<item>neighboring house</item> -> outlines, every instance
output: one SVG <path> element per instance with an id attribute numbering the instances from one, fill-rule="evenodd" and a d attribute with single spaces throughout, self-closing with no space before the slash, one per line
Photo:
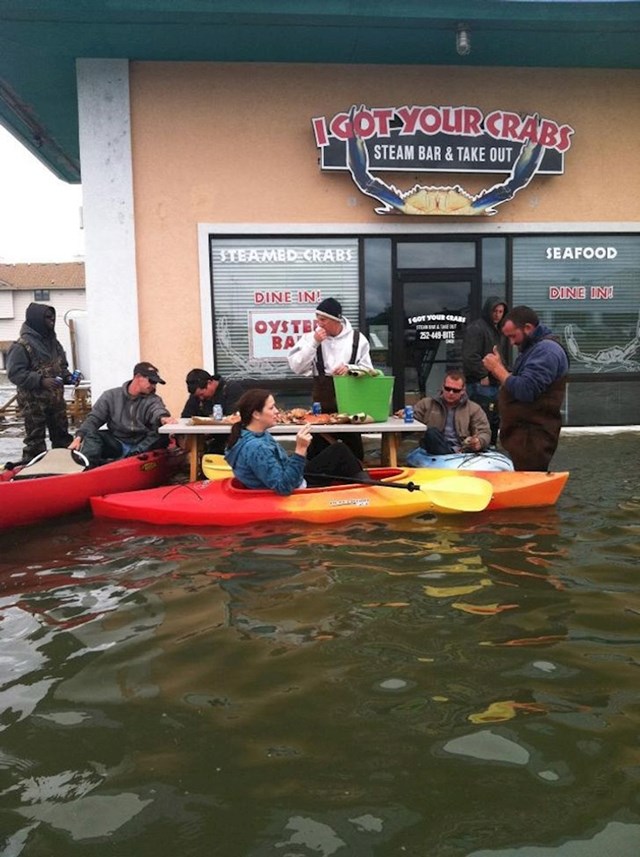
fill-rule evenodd
<path id="1" fill-rule="evenodd" d="M 34 301 L 53 306 L 57 312 L 56 333 L 67 354 L 70 366 L 74 364 L 69 328 L 65 321 L 65 315 L 72 310 L 86 310 L 85 267 L 83 262 L 62 263 L 32 263 L 0 264 L 0 368 L 5 369 L 6 355 L 12 343 L 18 338 L 27 306 Z"/>

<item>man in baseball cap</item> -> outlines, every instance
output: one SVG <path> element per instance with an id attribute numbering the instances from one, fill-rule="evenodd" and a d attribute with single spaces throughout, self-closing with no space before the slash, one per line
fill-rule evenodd
<path id="1" fill-rule="evenodd" d="M 134 366 L 132 379 L 117 387 L 109 389 L 101 394 L 93 406 L 89 414 L 77 430 L 76 436 L 68 448 L 79 449 L 86 456 L 91 465 L 97 465 L 109 460 L 124 458 L 167 445 L 170 436 L 158 434 L 158 426 L 178 422 L 170 414 L 163 401 L 156 393 L 157 384 L 165 384 L 156 366 L 143 360 Z"/>
<path id="2" fill-rule="evenodd" d="M 167 383 L 160 377 L 158 368 L 147 362 L 140 362 L 135 365 L 133 372 L 134 377 L 137 375 L 145 377 L 155 384 L 163 384 Z"/>

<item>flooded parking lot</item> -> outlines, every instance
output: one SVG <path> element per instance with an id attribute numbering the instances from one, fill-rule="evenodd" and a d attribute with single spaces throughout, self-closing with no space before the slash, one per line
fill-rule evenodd
<path id="1" fill-rule="evenodd" d="M 1 538 L 0 621 L 3 645 L 0 697 L 2 825 L 7 855 L 38 855 L 252 855 L 414 855 L 422 857 L 635 857 L 640 846 L 639 668 L 640 438 L 632 434 L 563 438 L 553 469 L 571 469 L 572 476 L 557 508 L 359 523 L 329 528 L 279 526 L 198 531 L 94 520 L 85 515 L 7 534 Z"/>

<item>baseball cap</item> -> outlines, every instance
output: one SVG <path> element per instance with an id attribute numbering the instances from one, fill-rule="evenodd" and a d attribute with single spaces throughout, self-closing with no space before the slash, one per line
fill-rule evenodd
<path id="1" fill-rule="evenodd" d="M 146 377 L 153 383 L 165 384 L 166 382 L 160 377 L 158 368 L 147 362 L 140 362 L 135 365 L 133 372 L 134 376 L 139 375 Z"/>

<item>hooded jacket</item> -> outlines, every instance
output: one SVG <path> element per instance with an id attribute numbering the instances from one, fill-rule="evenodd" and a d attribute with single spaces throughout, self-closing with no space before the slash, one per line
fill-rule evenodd
<path id="1" fill-rule="evenodd" d="M 479 438 L 482 451 L 489 446 L 491 438 L 491 431 L 487 417 L 481 406 L 469 400 L 464 392 L 454 410 L 454 426 L 461 443 L 467 437 L 475 435 Z M 414 407 L 414 415 L 416 419 L 423 423 L 429 428 L 434 428 L 444 431 L 447 417 L 447 406 L 441 395 L 434 397 L 426 397 L 418 401 Z"/>
<path id="2" fill-rule="evenodd" d="M 291 369 L 298 375 L 318 376 L 317 357 L 318 348 L 322 349 L 325 371 L 327 375 L 333 375 L 336 368 L 342 364 L 350 364 L 353 347 L 353 340 L 354 330 L 349 320 L 341 316 L 342 331 L 335 337 L 328 336 L 320 345 L 315 341 L 313 332 L 305 334 L 300 338 L 290 351 L 288 355 L 288 362 Z M 370 354 L 369 342 L 363 334 L 358 332 L 358 343 L 354 365 L 361 369 L 373 369 Z"/>
<path id="3" fill-rule="evenodd" d="M 488 373 L 482 362 L 483 357 L 492 351 L 494 346 L 498 347 L 500 355 L 505 366 L 509 366 L 509 342 L 501 332 L 501 324 L 498 328 L 493 324 L 492 313 L 495 307 L 501 304 L 505 307 L 505 316 L 508 310 L 507 303 L 503 298 L 493 295 L 485 300 L 480 318 L 468 325 L 464 332 L 462 353 L 463 361 L 463 369 L 467 383 L 476 383 L 489 376 L 491 386 L 498 387 L 499 383 L 496 378 Z"/>
<path id="4" fill-rule="evenodd" d="M 107 429 L 116 439 L 132 447 L 131 452 L 142 452 L 152 447 L 158 439 L 158 428 L 162 417 L 170 415 L 162 399 L 154 393 L 147 395 L 131 396 L 128 391 L 130 381 L 126 381 L 122 386 L 109 389 L 100 395 L 86 418 L 77 430 L 76 435 L 84 438 L 88 434 L 98 431 L 102 425 L 106 423 Z"/>
<path id="5" fill-rule="evenodd" d="M 236 443 L 225 452 L 225 458 L 234 472 L 234 476 L 248 488 L 258 489 L 263 488 L 270 489 L 281 495 L 287 495 L 300 486 L 303 480 L 306 458 L 296 453 L 289 455 L 268 432 L 254 432 L 243 427 Z"/>
<path id="6" fill-rule="evenodd" d="M 70 376 L 66 354 L 53 329 L 47 327 L 44 320 L 45 313 L 50 310 L 56 316 L 54 308 L 43 304 L 31 302 L 27 308 L 24 322 L 21 327 L 19 339 L 11 346 L 7 358 L 7 372 L 9 380 L 24 392 L 37 392 L 42 390 L 42 380 L 46 377 L 62 377 L 65 382 L 69 380 Z"/>

